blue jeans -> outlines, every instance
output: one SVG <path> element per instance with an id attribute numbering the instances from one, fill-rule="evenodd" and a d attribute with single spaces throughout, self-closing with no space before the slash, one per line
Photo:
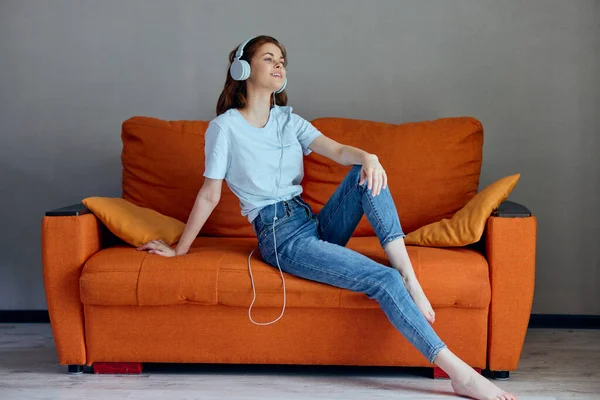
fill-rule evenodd
<path id="1" fill-rule="evenodd" d="M 405 287 L 403 280 L 398 270 L 379 263 L 364 255 L 345 247 L 364 213 L 375 230 L 382 248 L 393 240 L 404 236 L 396 209 L 388 188 L 382 189 L 379 195 L 373 197 L 365 182 L 359 186 L 361 165 L 354 165 L 318 215 L 313 214 L 311 207 L 299 196 L 264 207 L 252 222 L 263 260 L 268 264 L 277 268 L 277 258 L 282 271 L 299 277 L 366 294 L 370 298 L 376 299 L 394 327 L 432 363 L 438 353 L 445 345 L 419 310 Z M 277 252 L 276 260 L 273 236 L 273 224 L 275 228 Z M 278 219 L 273 223 L 275 211 Z"/>

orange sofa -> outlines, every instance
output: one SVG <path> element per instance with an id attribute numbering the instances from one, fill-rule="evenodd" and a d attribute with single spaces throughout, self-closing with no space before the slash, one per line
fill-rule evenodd
<path id="1" fill-rule="evenodd" d="M 114 237 L 104 225 L 81 204 L 48 211 L 42 220 L 42 251 L 44 280 L 48 309 L 60 364 L 68 365 L 68 372 L 77 373 L 95 363 L 124 362 L 306 364 L 434 367 L 391 324 L 376 301 L 362 294 L 286 275 L 287 305 L 283 318 L 273 325 L 259 326 L 252 324 L 247 315 L 253 295 L 247 264 L 248 255 L 257 245 L 257 240 L 234 195 L 225 184 L 220 202 L 203 227 L 188 254 L 170 259 L 137 250 Z M 417 276 L 436 313 L 435 330 L 451 349 L 471 366 L 492 372 L 496 378 L 507 378 L 510 371 L 517 368 L 529 320 L 533 297 L 536 241 L 536 219 L 525 207 L 506 201 L 489 218 L 481 241 L 472 245 L 456 248 L 406 246 Z M 461 208 L 478 192 L 484 132 L 480 122 L 468 116 L 396 125 L 378 122 L 338 118 L 321 118 L 311 121 L 316 128 L 335 140 L 377 154 L 388 175 L 388 182 L 405 233 L 452 215 Z M 122 198 L 186 222 L 204 178 L 204 134 L 209 121 L 167 121 L 146 117 L 132 117 L 122 124 Z M 317 214 L 350 169 L 314 153 L 305 158 L 304 198 Z M 284 298 L 279 270 L 262 262 L 258 250 L 251 256 L 257 296 L 252 312 L 254 321 L 271 321 L 279 315 Z M 372 229 L 364 216 L 347 246 L 385 264 L 390 265 Z"/>

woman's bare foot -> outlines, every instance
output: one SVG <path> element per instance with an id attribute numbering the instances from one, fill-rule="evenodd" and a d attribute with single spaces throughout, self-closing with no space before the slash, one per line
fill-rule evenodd
<path id="1" fill-rule="evenodd" d="M 426 319 L 433 324 L 435 321 L 435 313 L 433 310 L 431 305 L 422 289 L 421 284 L 415 279 L 405 281 L 405 285 L 407 289 L 413 300 Z"/>
<path id="2" fill-rule="evenodd" d="M 451 383 L 454 390 L 459 395 L 482 400 L 517 400 L 516 396 L 510 393 L 504 391 L 482 376 L 473 370 L 473 373 L 467 378 L 463 380 L 453 379 Z"/>
<path id="3" fill-rule="evenodd" d="M 517 400 L 517 396 L 504 391 L 477 372 L 453 353 L 446 347 L 440 351 L 434 360 L 435 363 L 451 377 L 451 385 L 457 394 L 479 400 Z"/>

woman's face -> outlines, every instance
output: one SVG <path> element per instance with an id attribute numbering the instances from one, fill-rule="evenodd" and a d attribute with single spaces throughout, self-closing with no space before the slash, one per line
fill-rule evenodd
<path id="1" fill-rule="evenodd" d="M 260 47 L 251 60 L 251 74 L 248 79 L 256 86 L 268 89 L 271 93 L 276 91 L 281 87 L 286 76 L 286 71 L 284 65 L 285 61 L 282 55 L 280 48 L 276 45 L 272 43 L 265 43 Z"/>

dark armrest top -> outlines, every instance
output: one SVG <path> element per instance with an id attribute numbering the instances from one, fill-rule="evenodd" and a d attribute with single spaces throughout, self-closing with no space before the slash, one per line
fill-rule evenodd
<path id="1" fill-rule="evenodd" d="M 81 203 L 71 205 L 64 207 L 45 212 L 45 216 L 78 216 L 90 213 L 90 210 L 86 206 Z"/>
<path id="2" fill-rule="evenodd" d="M 492 212 L 492 216 L 497 217 L 504 217 L 508 218 L 521 217 L 530 217 L 531 213 L 529 209 L 522 205 L 518 203 L 506 200 L 506 201 L 502 202 L 498 208 Z"/>

